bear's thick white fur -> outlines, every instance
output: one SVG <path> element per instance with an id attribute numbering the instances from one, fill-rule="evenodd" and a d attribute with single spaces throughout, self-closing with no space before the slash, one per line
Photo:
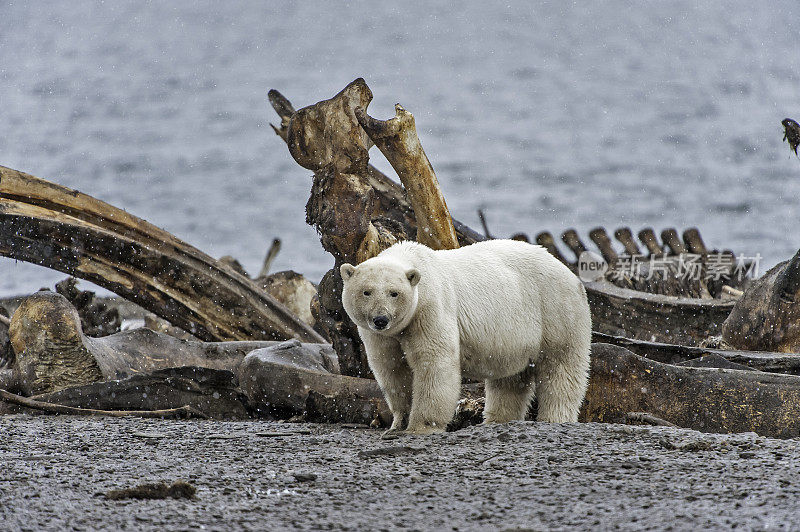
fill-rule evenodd
<path id="1" fill-rule="evenodd" d="M 591 317 L 585 290 L 577 276 L 540 246 L 509 240 L 491 240 L 452 250 L 435 251 L 415 242 L 401 242 L 357 266 L 341 265 L 344 309 L 357 326 L 366 350 L 369 364 L 384 393 L 394 418 L 391 430 L 402 430 L 406 419 L 408 433 L 442 432 L 453 416 L 459 397 L 462 377 L 486 380 L 485 422 L 502 422 L 523 419 L 535 392 L 538 399 L 538 421 L 575 422 L 587 388 L 591 334 Z"/>

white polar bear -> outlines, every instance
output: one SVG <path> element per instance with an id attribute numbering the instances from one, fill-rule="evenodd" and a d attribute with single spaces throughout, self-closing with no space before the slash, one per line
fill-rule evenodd
<path id="1" fill-rule="evenodd" d="M 586 391 L 590 359 L 591 317 L 585 289 L 577 276 L 540 246 L 509 240 L 489 240 L 453 250 L 436 251 L 416 242 L 400 242 L 355 267 L 349 264 L 341 265 L 343 307 L 356 325 L 366 349 L 369 364 L 395 417 L 390 430 L 402 430 L 406 418 L 409 433 L 428 433 L 444 431 L 458 404 L 462 377 L 486 380 L 485 422 L 502 422 L 523 419 L 535 392 L 538 399 L 538 421 L 575 422 Z"/>

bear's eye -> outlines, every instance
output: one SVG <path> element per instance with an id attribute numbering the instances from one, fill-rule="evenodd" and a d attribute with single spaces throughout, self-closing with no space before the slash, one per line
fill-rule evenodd
<path id="1" fill-rule="evenodd" d="M 371 291 L 367 290 L 366 289 L 363 293 L 364 296 L 369 296 L 371 295 Z"/>
<path id="2" fill-rule="evenodd" d="M 394 298 L 398 297 L 398 292 L 394 291 L 393 291 L 389 293 L 392 298 Z"/>

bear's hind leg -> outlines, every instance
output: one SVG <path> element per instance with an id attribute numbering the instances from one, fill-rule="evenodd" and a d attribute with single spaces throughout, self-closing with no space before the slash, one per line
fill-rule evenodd
<path id="1" fill-rule="evenodd" d="M 485 384 L 486 392 L 486 402 L 484 410 L 484 423 L 504 423 L 510 421 L 524 419 L 532 399 L 535 393 L 534 376 L 533 368 L 529 366 L 520 373 L 504 378 L 487 380 Z"/>
<path id="2" fill-rule="evenodd" d="M 537 421 L 558 423 L 567 422 L 577 422 L 580 408 L 585 396 L 588 383 L 588 375 L 590 362 L 589 351 L 589 341 L 582 345 L 573 345 L 561 352 L 551 351 L 545 352 L 536 366 L 536 385 L 538 404 Z"/>

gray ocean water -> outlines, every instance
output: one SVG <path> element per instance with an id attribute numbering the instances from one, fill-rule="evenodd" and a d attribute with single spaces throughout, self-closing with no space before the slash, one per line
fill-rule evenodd
<path id="1" fill-rule="evenodd" d="M 454 217 L 478 229 L 477 208 L 483 207 L 494 235 L 576 228 L 584 235 L 591 227 L 699 227 L 707 244 L 763 257 L 763 268 L 789 257 L 800 247 L 800 163 L 782 141 L 782 118 L 800 118 L 800 4 L 796 0 L 713 2 L 420 2 L 397 4 L 370 2 L 137 2 L 3 2 L 0 9 L 0 163 L 88 193 L 152 222 L 214 256 L 234 255 L 252 272 L 257 270 L 273 236 L 285 243 L 274 268 L 298 270 L 316 281 L 332 263 L 303 217 L 311 183 L 310 173 L 296 165 L 268 125 L 276 119 L 265 98 L 270 87 L 280 89 L 298 108 L 332 96 L 356 77 L 364 77 L 376 95 L 369 112 L 378 119 L 392 116 L 395 101 L 415 114 L 419 133 Z M 0 296 L 28 292 L 62 279 L 63 274 L 0 258 Z M 384 171 L 392 171 L 375 148 L 372 161 Z"/>

